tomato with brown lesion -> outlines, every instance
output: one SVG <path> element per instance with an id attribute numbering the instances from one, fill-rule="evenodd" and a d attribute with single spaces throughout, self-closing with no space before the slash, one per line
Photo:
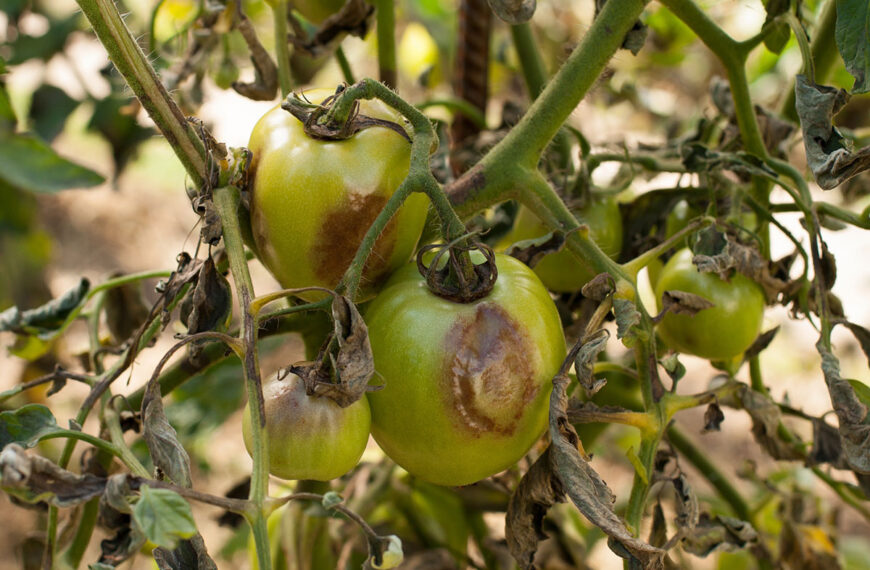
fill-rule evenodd
<path id="1" fill-rule="evenodd" d="M 253 156 L 250 170 L 252 194 L 250 216 L 252 234 L 258 256 L 281 284 L 288 288 L 317 286 L 335 288 L 354 256 L 365 234 L 386 203 L 407 175 L 410 161 L 410 144 L 399 132 L 380 126 L 366 128 L 343 140 L 320 140 L 306 134 L 301 121 L 277 106 L 259 120 L 252 132 L 249 148 Z M 413 255 L 427 214 L 428 200 L 423 194 L 411 194 L 376 241 L 362 276 L 361 300 L 374 294 L 375 287 Z M 360 114 L 403 125 L 403 118 L 380 101 L 360 101 Z M 305 92 L 304 96 L 313 103 L 319 103 L 334 92 L 320 89 Z"/>
<path id="2" fill-rule="evenodd" d="M 471 303 L 457 303 L 431 293 L 416 266 L 409 264 L 392 276 L 365 313 L 377 375 L 374 382 L 383 383 L 383 389 L 368 394 L 372 412 L 372 434 L 387 455 L 416 477 L 442 485 L 467 485 L 503 470 L 517 462 L 542 434 L 546 427 L 551 383 L 565 356 L 565 342 L 558 313 L 546 288 L 527 266 L 508 256 L 496 255 L 498 278 L 490 294 Z"/>

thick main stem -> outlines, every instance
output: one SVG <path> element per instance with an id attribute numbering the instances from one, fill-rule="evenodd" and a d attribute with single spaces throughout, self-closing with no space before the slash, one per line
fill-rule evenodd
<path id="1" fill-rule="evenodd" d="M 195 185 L 199 186 L 209 179 L 209 169 L 207 165 L 207 154 L 204 146 L 180 109 L 168 94 L 139 46 L 124 23 L 112 0 L 78 0 L 78 4 L 89 21 L 112 61 L 175 152 Z"/>
<path id="2" fill-rule="evenodd" d="M 517 195 L 517 171 L 535 169 L 546 147 L 597 79 L 610 59 L 621 46 L 626 34 L 631 28 L 647 3 L 643 0 L 621 0 L 606 3 L 579 45 L 542 92 L 516 127 L 474 167 L 448 189 L 448 194 L 460 217 L 466 218 L 483 209 Z"/>
<path id="3" fill-rule="evenodd" d="M 257 346 L 257 321 L 250 308 L 254 291 L 243 246 L 241 231 L 238 220 L 238 210 L 240 206 L 240 194 L 238 189 L 232 186 L 224 186 L 214 190 L 213 198 L 221 219 L 224 243 L 239 299 L 239 306 L 243 322 L 241 337 L 244 347 L 243 369 L 247 394 L 252 413 L 251 431 L 253 466 L 249 498 L 252 504 L 252 512 L 247 516 L 253 531 L 260 570 L 268 570 L 271 566 L 270 554 L 264 506 L 268 493 L 269 464 L 268 451 L 268 441 Z"/>

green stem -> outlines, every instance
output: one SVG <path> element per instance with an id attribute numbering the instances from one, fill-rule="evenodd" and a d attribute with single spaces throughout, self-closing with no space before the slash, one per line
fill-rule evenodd
<path id="1" fill-rule="evenodd" d="M 126 443 L 120 423 L 120 418 L 118 414 L 112 407 L 111 402 L 105 409 L 103 416 L 103 420 L 108 431 L 112 442 L 117 451 L 119 457 L 130 469 L 133 474 L 147 479 L 152 477 L 152 474 L 142 465 L 129 448 Z"/>
<path id="2" fill-rule="evenodd" d="M 631 530 L 637 535 L 640 531 L 642 519 L 651 482 L 650 476 L 653 472 L 655 455 L 662 437 L 662 433 L 666 423 L 663 419 L 661 407 L 656 403 L 652 389 L 653 383 L 652 375 L 655 364 L 655 355 L 654 336 L 647 339 L 637 339 L 637 344 L 634 348 L 636 365 L 638 372 L 644 406 L 649 414 L 650 420 L 654 418 L 658 420 L 656 428 L 642 432 L 640 447 L 637 456 L 640 466 L 645 470 L 645 474 L 635 472 L 632 487 L 626 508 L 625 520 Z M 652 327 L 648 317 L 645 317 L 646 330 L 652 331 Z"/>
<path id="3" fill-rule="evenodd" d="M 750 508 L 739 492 L 722 473 L 694 443 L 676 426 L 672 425 L 667 431 L 667 436 L 672 445 L 704 476 L 717 492 L 728 504 L 737 517 L 745 521 L 751 521 L 751 515 Z"/>
<path id="4" fill-rule="evenodd" d="M 519 59 L 522 72 L 530 97 L 534 101 L 543 90 L 549 74 L 546 69 L 542 58 L 538 49 L 529 22 L 510 27 L 513 43 Z"/>
<path id="5" fill-rule="evenodd" d="M 63 555 L 63 560 L 66 565 L 71 568 L 78 568 L 86 551 L 98 518 L 100 498 L 96 497 L 87 502 L 82 509 L 76 532 L 69 546 Z"/>
<path id="6" fill-rule="evenodd" d="M 835 66 L 839 62 L 840 58 L 835 39 L 835 33 L 837 14 L 837 0 L 828 0 L 821 12 L 816 27 L 812 34 L 812 39 L 810 47 L 811 56 L 815 69 L 815 81 L 825 83 L 828 79 Z M 781 106 L 781 114 L 787 119 L 797 123 L 798 119 L 795 107 L 795 97 L 794 82 L 792 82 L 791 88 L 787 90 L 787 95 Z"/>
<path id="7" fill-rule="evenodd" d="M 277 62 L 278 78 L 282 98 L 286 97 L 292 89 L 292 85 L 288 36 L 288 5 L 287 0 L 275 0 L 271 4 L 273 12 L 275 43 L 275 49 Z"/>
<path id="8" fill-rule="evenodd" d="M 460 217 L 469 218 L 475 213 L 512 197 L 516 197 L 519 185 L 528 178 L 528 173 L 535 170 L 544 150 L 594 83 L 622 42 L 647 3 L 643 0 L 622 0 L 618 2 L 607 2 L 587 32 L 581 43 L 553 77 L 522 119 L 500 143 L 495 146 L 484 158 L 451 186 L 448 193 Z"/>
<path id="9" fill-rule="evenodd" d="M 395 9 L 393 0 L 374 0 L 377 21 L 376 26 L 378 55 L 379 77 L 382 82 L 389 87 L 393 88 L 397 87 L 397 74 L 395 32 Z"/>
<path id="10" fill-rule="evenodd" d="M 110 58 L 159 129 L 169 142 L 195 185 L 200 186 L 210 178 L 206 149 L 180 109 L 168 94 L 138 44 L 125 24 L 112 0 L 78 0 L 78 4 L 90 22 L 98 38 L 106 49 Z"/>
<path id="11" fill-rule="evenodd" d="M 415 106 L 419 109 L 424 110 L 431 107 L 443 107 L 455 113 L 460 113 L 470 120 L 482 130 L 487 129 L 486 119 L 482 111 L 472 104 L 462 99 L 454 98 L 441 98 L 423 101 Z"/>
<path id="12" fill-rule="evenodd" d="M 762 158 L 768 156 L 756 118 L 753 104 L 749 92 L 745 69 L 745 63 L 749 52 L 748 48 L 735 40 L 707 16 L 705 12 L 692 0 L 661 0 L 661 3 L 683 21 L 719 59 L 726 71 L 732 94 L 737 122 L 745 148 L 750 152 Z"/>
<path id="13" fill-rule="evenodd" d="M 525 82 L 531 99 L 536 99 L 543 90 L 549 76 L 534 37 L 530 24 L 526 23 L 510 27 L 513 43 L 518 55 Z M 558 167 L 563 168 L 571 162 L 571 148 L 570 141 L 564 132 L 560 131 L 554 137 L 553 143 L 559 156 Z"/>
<path id="14" fill-rule="evenodd" d="M 243 322 L 240 337 L 244 344 L 243 370 L 249 404 L 256 415 L 252 413 L 251 430 L 253 465 L 249 498 L 253 506 L 248 519 L 252 527 L 260 570 L 267 570 L 272 567 L 264 506 L 268 493 L 269 468 L 268 441 L 257 346 L 258 331 L 255 317 L 249 308 L 254 295 L 254 290 L 246 259 L 238 217 L 240 205 L 240 194 L 238 189 L 232 186 L 224 186 L 214 190 L 213 198 L 222 222 L 224 244 L 229 260 L 230 267 L 239 297 L 239 306 Z"/>
<path id="15" fill-rule="evenodd" d="M 343 75 L 345 81 L 349 84 L 354 84 L 356 81 L 350 64 L 342 47 L 339 45 L 336 49 L 335 56 Z"/>

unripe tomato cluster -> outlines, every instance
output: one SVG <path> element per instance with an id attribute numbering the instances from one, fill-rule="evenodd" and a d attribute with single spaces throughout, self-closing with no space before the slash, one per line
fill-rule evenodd
<path id="1" fill-rule="evenodd" d="M 511 257 L 496 254 L 498 277 L 493 291 L 472 303 L 460 303 L 442 298 L 430 291 L 414 264 L 408 262 L 416 248 L 429 203 L 423 195 L 412 195 L 380 236 L 363 273 L 363 298 L 376 295 L 364 312 L 376 370 L 373 382 L 383 387 L 344 409 L 327 398 L 308 396 L 299 377 L 271 378 L 264 387 L 270 471 L 278 477 L 329 480 L 345 473 L 356 465 L 371 433 L 385 453 L 414 476 L 441 485 L 467 485 L 510 467 L 528 451 L 546 429 L 551 382 L 567 352 L 560 319 L 549 291 L 578 291 L 593 275 L 593 271 L 566 252 L 550 255 L 533 270 Z M 256 254 L 284 287 L 337 287 L 367 230 L 409 171 L 410 143 L 391 128 L 367 128 L 340 142 L 309 138 L 298 119 L 276 107 L 258 122 L 251 136 L 252 166 L 251 227 Z M 671 348 L 712 359 L 728 359 L 744 351 L 759 333 L 764 299 L 756 285 L 740 275 L 727 283 L 712 275 L 699 273 L 681 251 L 660 271 L 657 292 L 676 289 L 705 296 L 717 306 L 692 317 L 667 314 L 657 330 Z M 622 230 L 618 207 L 611 198 L 594 197 L 585 209 L 575 213 L 605 253 L 615 258 L 621 248 Z M 510 241 L 540 236 L 549 231 L 526 209 L 520 209 Z M 359 113 L 403 125 L 401 117 L 379 102 L 362 101 Z M 251 408 L 245 412 L 245 440 L 250 450 Z M 331 93 L 321 90 L 305 93 L 316 104 Z"/>

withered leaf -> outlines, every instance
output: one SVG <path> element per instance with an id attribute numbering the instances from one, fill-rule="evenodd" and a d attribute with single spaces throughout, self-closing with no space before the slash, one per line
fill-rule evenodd
<path id="1" fill-rule="evenodd" d="M 725 235 L 724 242 L 717 252 L 706 255 L 702 254 L 693 255 L 693 262 L 701 272 L 712 272 L 718 274 L 720 278 L 727 280 L 733 268 L 761 286 L 768 303 L 773 302 L 779 294 L 787 289 L 789 283 L 775 276 L 775 266 L 763 256 L 757 249 L 743 245 L 736 241 L 729 235 Z"/>
<path id="2" fill-rule="evenodd" d="M 550 427 L 552 467 L 572 501 L 586 518 L 605 532 L 610 538 L 609 544 L 614 552 L 633 561 L 645 569 L 654 569 L 663 567 L 664 551 L 652 546 L 633 536 L 613 510 L 614 496 L 607 485 L 589 464 L 581 452 L 579 439 L 567 416 L 567 389 L 570 379 L 561 373 L 554 378 L 550 404 Z"/>
<path id="3" fill-rule="evenodd" d="M 833 118 L 850 98 L 845 90 L 811 83 L 804 75 L 797 75 L 795 84 L 796 110 L 800 120 L 808 164 L 819 186 L 826 190 L 832 189 L 855 175 L 870 168 L 870 146 L 854 152 L 849 147 L 848 142 L 833 125 Z"/>
<path id="4" fill-rule="evenodd" d="M 648 541 L 652 545 L 659 548 L 663 548 L 667 542 L 667 526 L 663 508 L 662 507 L 661 502 L 656 502 L 653 512 L 652 524 Z"/>
<path id="5" fill-rule="evenodd" d="M 160 570 L 216 570 L 217 566 L 208 553 L 202 537 L 198 532 L 193 538 L 181 541 L 175 549 L 171 550 L 161 547 L 154 549 L 152 554 L 157 565 Z"/>
<path id="6" fill-rule="evenodd" d="M 744 359 L 748 360 L 759 354 L 768 347 L 779 331 L 781 327 L 777 326 L 776 327 L 765 332 L 760 335 L 756 339 L 744 353 Z"/>
<path id="7" fill-rule="evenodd" d="M 565 500 L 565 492 L 560 479 L 552 470 L 551 457 L 551 448 L 549 448 L 536 460 L 520 482 L 510 499 L 506 515 L 505 527 L 507 543 L 511 554 L 523 570 L 533 568 L 533 561 L 540 540 L 546 538 L 543 528 L 543 521 L 550 507 Z"/>
<path id="8" fill-rule="evenodd" d="M 676 522 L 681 531 L 690 530 L 694 529 L 699 522 L 700 512 L 698 500 L 684 473 L 680 473 L 675 478 L 671 479 L 671 483 L 676 494 Z"/>
<path id="9" fill-rule="evenodd" d="M 663 291 L 662 300 L 662 310 L 655 320 L 659 320 L 668 312 L 679 314 L 693 316 L 703 310 L 715 307 L 714 303 L 703 297 L 695 294 L 682 291 L 672 290 Z"/>
<path id="10" fill-rule="evenodd" d="M 591 299 L 595 301 L 602 302 L 615 292 L 615 282 L 612 276 L 606 273 L 602 273 L 597 275 L 584 285 L 581 291 L 584 297 Z"/>
<path id="11" fill-rule="evenodd" d="M 346 34 L 364 38 L 369 28 L 369 23 L 375 8 L 363 0 L 348 0 L 340 10 L 327 18 L 312 37 L 308 38 L 300 26 L 295 22 L 294 29 L 295 35 L 290 38 L 295 47 L 315 56 L 324 54 L 331 50 L 333 42 L 338 41 Z"/>
<path id="12" fill-rule="evenodd" d="M 605 329 L 601 329 L 594 334 L 589 338 L 580 339 L 583 344 L 577 352 L 574 361 L 574 368 L 580 385 L 585 389 L 587 396 L 591 397 L 606 384 L 606 380 L 602 377 L 597 379 L 594 376 L 594 364 L 599 354 L 606 349 L 607 342 L 610 337 L 610 333 Z"/>
<path id="13" fill-rule="evenodd" d="M 542 236 L 516 242 L 511 245 L 506 252 L 506 254 L 512 256 L 531 268 L 535 267 L 546 255 L 560 251 L 563 249 L 567 236 L 565 233 L 558 231 L 553 231 Z"/>
<path id="14" fill-rule="evenodd" d="M 868 361 L 868 365 L 870 365 L 870 330 L 858 324 L 843 320 L 841 320 L 836 323 L 847 327 L 853 334 L 858 342 Z"/>
<path id="15" fill-rule="evenodd" d="M 778 434 L 778 430 L 782 416 L 780 409 L 774 402 L 762 394 L 753 390 L 744 384 L 737 392 L 738 407 L 744 409 L 750 416 L 752 423 L 752 432 L 756 442 L 763 447 L 772 458 L 779 460 L 795 460 L 802 459 L 802 456 L 795 446 L 781 439 Z"/>
<path id="16" fill-rule="evenodd" d="M 245 83 L 238 81 L 232 82 L 232 88 L 241 95 L 256 101 L 266 101 L 274 99 L 278 89 L 278 69 L 268 52 L 264 47 L 257 36 L 254 26 L 240 9 L 235 12 L 237 17 L 236 26 L 246 43 L 250 52 L 250 58 L 253 64 L 255 72 L 255 81 L 251 83 Z"/>
<path id="17" fill-rule="evenodd" d="M 830 351 L 826 349 L 820 339 L 816 346 L 822 358 L 822 369 L 834 409 L 839 421 L 839 430 L 842 440 L 845 457 L 851 469 L 859 473 L 870 474 L 870 414 L 868 414 L 868 405 L 862 402 L 851 383 L 841 378 L 839 368 L 839 361 Z"/>
<path id="18" fill-rule="evenodd" d="M 743 548 L 757 541 L 758 535 L 750 523 L 729 517 L 711 515 L 707 513 L 702 513 L 695 528 L 685 534 L 682 542 L 684 550 L 699 557 L 705 557 L 712 552 L 719 550 L 730 551 Z"/>
<path id="19" fill-rule="evenodd" d="M 536 10 L 536 0 L 487 0 L 491 8 L 498 18 L 507 23 L 513 25 L 518 25 L 529 21 L 533 16 Z"/>
<path id="20" fill-rule="evenodd" d="M 849 469 L 844 456 L 842 442 L 839 433 L 836 428 L 830 425 L 821 418 L 815 418 L 812 420 L 813 428 L 813 443 L 812 448 L 807 458 L 807 465 L 811 466 L 826 463 L 840 469 Z"/>
<path id="21" fill-rule="evenodd" d="M 178 440 L 176 431 L 169 422 L 165 414 L 160 391 L 160 385 L 153 377 L 146 387 L 142 403 L 143 436 L 148 447 L 155 466 L 164 472 L 170 480 L 178 485 L 186 487 L 191 487 L 190 458 L 186 451 Z"/>
<path id="22" fill-rule="evenodd" d="M 210 256 L 203 261 L 198 274 L 194 290 L 186 296 L 181 308 L 181 317 L 187 326 L 189 335 L 207 331 L 225 331 L 232 315 L 233 298 L 229 283 L 225 277 L 217 271 L 213 258 Z M 202 350 L 202 343 L 194 341 L 190 346 L 190 358 L 195 363 Z"/>
<path id="23" fill-rule="evenodd" d="M 725 418 L 724 414 L 721 409 L 721 408 L 717 402 L 711 402 L 705 412 L 703 432 L 716 431 L 720 431 L 720 427 Z"/>
<path id="24" fill-rule="evenodd" d="M 625 339 L 631 335 L 635 327 L 641 323 L 641 315 L 633 302 L 627 299 L 614 299 L 613 304 L 614 314 L 616 318 L 617 326 L 617 338 L 621 339 Z"/>
<path id="25" fill-rule="evenodd" d="M 304 381 L 307 394 L 329 397 L 342 407 L 347 407 L 361 398 L 369 390 L 368 383 L 374 374 L 375 370 L 367 328 L 357 308 L 348 298 L 334 294 L 332 306 L 333 331 L 314 362 L 297 363 L 289 367 L 289 371 L 297 375 Z"/>
<path id="26" fill-rule="evenodd" d="M 27 334 L 36 334 L 43 338 L 51 338 L 62 324 L 70 313 L 86 300 L 90 285 L 89 279 L 81 278 L 78 284 L 60 296 L 39 307 L 22 311 L 18 307 L 14 306 L 0 313 L 0 331 L 8 331 Z"/>
<path id="27" fill-rule="evenodd" d="M 136 282 L 123 285 L 113 288 L 106 292 L 104 305 L 105 309 L 106 323 L 113 338 L 116 343 L 121 343 L 132 337 L 143 323 L 147 321 L 150 313 L 149 307 L 144 303 L 140 283 Z"/>
<path id="28" fill-rule="evenodd" d="M 27 453 L 22 446 L 13 443 L 6 446 L 0 454 L 0 481 L 4 490 L 27 503 L 46 502 L 58 507 L 68 507 L 80 504 L 102 494 L 105 487 L 105 479 L 89 474 L 77 475 L 61 468 L 49 460 L 38 455 Z"/>

